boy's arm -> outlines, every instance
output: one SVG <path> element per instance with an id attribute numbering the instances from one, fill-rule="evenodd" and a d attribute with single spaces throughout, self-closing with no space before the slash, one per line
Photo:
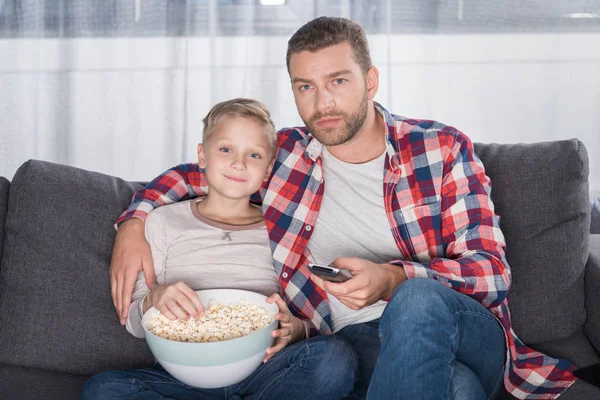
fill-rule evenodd
<path id="1" fill-rule="evenodd" d="M 154 265 L 157 276 L 159 276 L 165 271 L 167 234 L 162 218 L 158 213 L 150 213 L 146 219 L 145 230 L 145 237 L 150 246 Z M 142 318 L 144 313 L 143 306 L 144 299 L 148 296 L 150 290 L 146 284 L 144 276 L 142 272 L 140 272 L 135 283 L 132 299 L 126 323 L 126 328 L 129 333 L 139 338 L 144 338 L 144 332 L 142 324 Z M 163 284 L 165 279 L 160 279 Z"/>
<path id="2" fill-rule="evenodd" d="M 131 297 L 136 279 L 140 271 L 144 273 L 146 284 L 151 287 L 156 281 L 150 248 L 144 236 L 144 221 L 151 210 L 157 207 L 186 199 L 205 195 L 207 191 L 207 185 L 204 171 L 196 164 L 182 164 L 167 171 L 152 181 L 144 188 L 135 193 L 131 205 L 118 219 L 115 224 L 118 229 L 113 250 L 110 270 L 111 290 L 114 305 L 119 316 L 121 324 L 125 324 L 130 307 Z"/>

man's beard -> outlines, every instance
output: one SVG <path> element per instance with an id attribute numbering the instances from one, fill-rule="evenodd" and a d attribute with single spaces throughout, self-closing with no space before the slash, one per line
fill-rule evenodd
<path id="1" fill-rule="evenodd" d="M 366 118 L 368 111 L 368 102 L 367 91 L 356 111 L 350 114 L 334 110 L 326 113 L 316 112 L 312 115 L 309 121 L 304 120 L 304 122 L 313 136 L 323 144 L 327 146 L 334 146 L 344 144 L 353 138 L 362 127 Z M 323 118 L 341 118 L 345 123 L 341 126 L 333 128 L 318 129 L 315 122 Z"/>

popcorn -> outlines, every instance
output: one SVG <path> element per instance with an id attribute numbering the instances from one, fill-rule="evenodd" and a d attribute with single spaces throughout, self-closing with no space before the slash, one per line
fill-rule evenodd
<path id="1" fill-rule="evenodd" d="M 205 313 L 196 319 L 191 318 L 187 321 L 178 319 L 173 321 L 158 313 L 148 324 L 147 328 L 150 333 L 163 338 L 183 342 L 212 342 L 232 339 L 244 336 L 261 329 L 272 323 L 274 319 L 265 309 L 249 303 L 245 300 L 232 304 L 219 304 L 212 299 L 205 308 Z"/>

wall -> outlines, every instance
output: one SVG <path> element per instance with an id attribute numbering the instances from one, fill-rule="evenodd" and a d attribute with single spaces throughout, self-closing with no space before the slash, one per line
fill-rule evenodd
<path id="1" fill-rule="evenodd" d="M 148 180 L 176 163 L 195 161 L 195 145 L 201 136 L 202 118 L 214 102 L 237 96 L 257 97 L 270 107 L 278 127 L 302 124 L 295 108 L 284 63 L 287 37 L 197 37 L 191 38 L 47 39 L 22 39 L 0 40 L 0 175 L 11 178 L 18 166 L 27 159 L 34 158 L 69 164 L 134 180 Z M 381 83 L 377 99 L 389 110 L 409 117 L 435 119 L 457 127 L 476 141 L 501 143 L 532 142 L 577 137 L 587 146 L 591 164 L 590 186 L 592 193 L 600 194 L 600 34 L 538 34 L 470 35 L 379 35 L 369 37 L 374 62 L 380 69 Z"/>

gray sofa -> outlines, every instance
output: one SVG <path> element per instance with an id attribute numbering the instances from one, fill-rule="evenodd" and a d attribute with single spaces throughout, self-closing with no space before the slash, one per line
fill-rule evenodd
<path id="1" fill-rule="evenodd" d="M 0 178 L 0 399 L 76 399 L 83 383 L 92 374 L 109 369 L 152 365 L 153 358 L 144 341 L 132 337 L 120 326 L 111 301 L 108 272 L 114 237 L 113 222 L 129 203 L 132 195 L 142 185 L 97 173 L 40 161 L 31 160 L 23 164 L 11 181 Z M 583 143 L 574 140 L 523 145 L 477 144 L 476 149 L 493 181 L 493 196 L 507 242 L 507 257 L 513 271 L 513 285 L 509 297 L 515 330 L 526 343 L 549 354 L 566 358 L 581 367 L 600 362 L 600 237 L 590 237 L 590 210 L 588 190 L 588 159 Z M 600 390 L 579 380 L 562 399 L 600 399 Z"/>

